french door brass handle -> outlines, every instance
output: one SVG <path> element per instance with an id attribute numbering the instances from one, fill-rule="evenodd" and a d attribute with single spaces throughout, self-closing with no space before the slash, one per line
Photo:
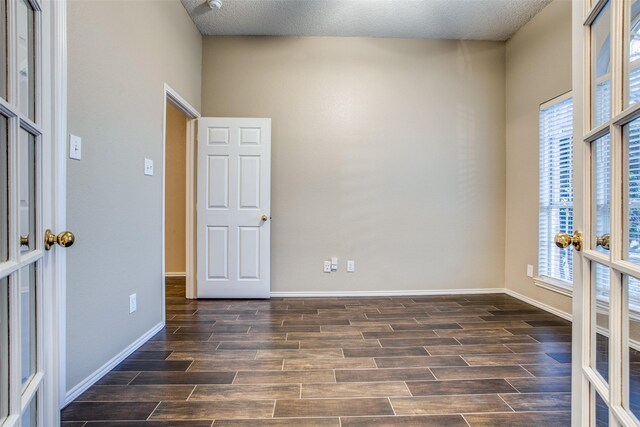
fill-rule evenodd
<path id="1" fill-rule="evenodd" d="M 266 215 L 262 215 L 261 219 L 264 223 L 265 222 L 268 220 L 268 216 Z"/>
<path id="2" fill-rule="evenodd" d="M 23 246 L 29 246 L 29 234 L 22 236 L 21 234 L 20 238 L 20 245 Z"/>
<path id="3" fill-rule="evenodd" d="M 68 247 L 72 246 L 75 241 L 75 237 L 73 233 L 69 231 L 65 231 L 57 235 L 57 236 L 51 232 L 48 228 L 45 232 L 45 249 L 50 250 L 53 245 L 57 244 L 63 247 Z"/>
<path id="4" fill-rule="evenodd" d="M 609 234 L 605 234 L 601 236 L 600 237 L 596 236 L 596 245 L 608 250 L 610 249 L 610 236 Z"/>
<path id="5" fill-rule="evenodd" d="M 569 247 L 567 246 L 573 245 L 576 250 L 580 251 L 582 247 L 582 233 L 579 231 L 575 231 L 573 236 L 565 233 L 560 233 L 556 234 L 555 238 L 555 242 L 556 246 L 563 249 Z"/>

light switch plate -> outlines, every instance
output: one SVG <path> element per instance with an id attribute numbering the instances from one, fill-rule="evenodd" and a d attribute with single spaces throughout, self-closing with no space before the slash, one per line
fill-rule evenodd
<path id="1" fill-rule="evenodd" d="M 74 135 L 69 134 L 69 158 L 76 160 L 81 160 L 81 144 L 82 142 L 81 137 Z"/>
<path id="2" fill-rule="evenodd" d="M 527 267 L 527 276 L 529 277 L 533 277 L 533 265 L 528 264 Z"/>
<path id="3" fill-rule="evenodd" d="M 144 174 L 148 176 L 153 176 L 153 160 L 146 158 L 145 159 L 144 170 Z"/>
<path id="4" fill-rule="evenodd" d="M 129 308 L 129 312 L 130 314 L 136 311 L 137 309 L 137 294 L 134 293 L 129 296 L 129 304 L 130 304 Z"/>
<path id="5" fill-rule="evenodd" d="M 336 256 L 332 257 L 331 258 L 331 270 L 333 271 L 337 271 L 338 269 L 338 257 L 334 257 Z"/>
<path id="6" fill-rule="evenodd" d="M 348 260 L 347 263 L 346 271 L 351 273 L 355 272 L 355 264 L 354 260 Z"/>

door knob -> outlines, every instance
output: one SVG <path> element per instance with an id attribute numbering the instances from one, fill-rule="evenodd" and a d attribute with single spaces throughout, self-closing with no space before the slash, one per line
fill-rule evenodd
<path id="1" fill-rule="evenodd" d="M 569 247 L 567 246 L 573 245 L 576 250 L 580 252 L 582 245 L 582 233 L 576 230 L 572 236 L 566 233 L 560 233 L 556 234 L 555 238 L 555 242 L 556 246 L 563 249 Z"/>
<path id="2" fill-rule="evenodd" d="M 21 234 L 20 238 L 20 245 L 23 246 L 29 246 L 29 234 L 22 236 Z"/>
<path id="3" fill-rule="evenodd" d="M 261 219 L 264 223 L 265 222 L 268 220 L 268 216 L 266 215 L 262 215 Z"/>
<path id="4" fill-rule="evenodd" d="M 75 237 L 73 233 L 69 231 L 65 231 L 57 235 L 57 236 L 51 232 L 48 228 L 45 232 L 45 249 L 50 250 L 53 245 L 57 244 L 63 247 L 67 247 L 72 246 L 75 241 Z"/>
<path id="5" fill-rule="evenodd" d="M 596 245 L 608 250 L 610 249 L 610 236 L 609 234 L 605 234 L 601 236 L 600 237 L 596 236 Z"/>

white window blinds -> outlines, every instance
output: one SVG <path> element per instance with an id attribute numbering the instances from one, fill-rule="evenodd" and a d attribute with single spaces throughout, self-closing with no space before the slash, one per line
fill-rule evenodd
<path id="1" fill-rule="evenodd" d="M 572 119 L 573 109 L 572 98 L 563 97 L 556 102 L 546 104 L 541 108 L 539 118 L 540 131 L 539 210 L 539 236 L 538 275 L 571 284 L 573 279 L 573 256 L 571 247 L 566 249 L 558 249 L 554 243 L 554 235 L 559 232 L 573 234 L 573 182 L 572 171 L 573 149 L 573 123 Z"/>

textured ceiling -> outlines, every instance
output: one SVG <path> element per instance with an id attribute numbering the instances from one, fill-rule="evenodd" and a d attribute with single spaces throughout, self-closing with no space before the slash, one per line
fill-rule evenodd
<path id="1" fill-rule="evenodd" d="M 552 0 L 223 0 L 222 9 L 210 9 L 205 0 L 180 0 L 203 35 L 351 36 L 446 39 L 506 40 Z"/>

